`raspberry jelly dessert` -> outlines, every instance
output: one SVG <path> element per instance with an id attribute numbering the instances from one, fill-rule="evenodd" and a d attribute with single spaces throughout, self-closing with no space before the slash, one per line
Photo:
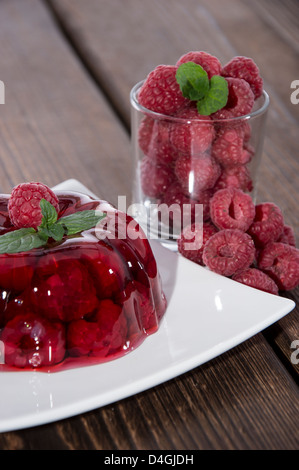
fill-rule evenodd
<path id="1" fill-rule="evenodd" d="M 2 353 L 0 371 L 35 369 L 42 371 L 56 371 L 68 368 L 99 363 L 118 358 L 139 346 L 147 336 L 156 332 L 166 309 L 166 299 L 163 293 L 155 259 L 148 241 L 139 227 L 132 218 L 114 208 L 107 202 L 73 192 L 64 193 L 55 191 L 59 204 L 56 209 L 58 222 L 74 214 L 100 210 L 104 217 L 102 222 L 95 227 L 70 235 L 65 234 L 59 242 L 54 239 L 55 231 L 42 245 L 27 250 L 0 254 L 0 341 Z M 16 226 L 12 224 L 9 209 L 10 196 L 3 194 L 0 198 L 0 236 L 16 233 Z"/>

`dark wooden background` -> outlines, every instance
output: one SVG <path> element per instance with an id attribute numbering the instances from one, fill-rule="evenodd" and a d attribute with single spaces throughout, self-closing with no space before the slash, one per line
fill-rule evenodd
<path id="1" fill-rule="evenodd" d="M 298 200 L 299 179 L 298 132 L 299 105 L 291 104 L 291 82 L 299 77 L 299 2 L 295 0 L 183 0 L 110 0 L 0 0 L 0 78 L 6 85 L 6 104 L 1 106 L 0 133 L 1 192 L 10 192 L 13 186 L 23 181 L 40 180 L 51 186 L 71 177 L 79 179 L 93 191 L 116 204 L 118 193 L 131 197 L 130 160 L 130 113 L 129 94 L 131 87 L 160 63 L 173 63 L 188 50 L 205 50 L 219 57 L 224 64 L 234 55 L 245 55 L 254 58 L 261 70 L 271 101 L 260 179 L 258 199 L 275 201 L 281 208 L 288 223 L 294 226 L 299 241 Z M 0 434 L 0 449 L 18 450 L 23 449 L 112 449 L 297 449 L 299 445 L 299 397 L 298 380 L 299 366 L 291 363 L 291 342 L 299 337 L 297 307 L 292 313 L 266 330 L 225 354 L 171 381 L 127 399 L 73 418 L 35 428 Z M 298 302 L 298 289 L 286 295 Z"/>

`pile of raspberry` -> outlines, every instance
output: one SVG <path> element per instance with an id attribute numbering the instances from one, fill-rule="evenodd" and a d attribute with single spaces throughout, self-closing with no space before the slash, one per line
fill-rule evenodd
<path id="1" fill-rule="evenodd" d="M 250 114 L 257 99 L 263 94 L 263 82 L 258 67 L 251 58 L 236 56 L 223 66 L 217 57 L 202 51 L 192 51 L 182 56 L 175 65 L 160 65 L 150 72 L 139 91 L 138 100 L 143 107 L 158 114 L 146 113 L 139 126 L 138 141 L 142 156 L 140 171 L 141 187 L 144 197 L 169 206 L 173 204 L 204 204 L 204 216 L 208 219 L 209 201 L 215 191 L 228 187 L 234 187 L 246 192 L 252 192 L 253 186 L 250 164 L 255 154 L 255 150 L 251 137 L 251 128 L 247 119 L 233 119 Z M 176 73 L 179 65 L 192 61 L 200 66 L 207 72 L 209 80 L 213 75 L 220 75 L 227 80 L 229 94 L 226 106 L 209 116 L 203 116 L 198 113 L 195 102 L 184 97 L 176 80 Z"/>
<path id="2" fill-rule="evenodd" d="M 184 228 L 178 240 L 178 251 L 185 257 L 217 273 L 231 278 L 236 281 L 278 296 L 279 291 L 289 291 L 299 286 L 299 251 L 296 247 L 294 229 L 285 223 L 281 209 L 275 204 L 271 202 L 260 203 L 255 205 L 250 195 L 237 188 L 223 188 L 214 194 L 209 203 L 210 219 L 202 224 L 192 224 Z"/>

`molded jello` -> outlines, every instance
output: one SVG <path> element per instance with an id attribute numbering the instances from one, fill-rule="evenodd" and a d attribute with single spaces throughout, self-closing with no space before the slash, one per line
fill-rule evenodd
<path id="1" fill-rule="evenodd" d="M 0 370 L 33 369 L 44 371 L 54 371 L 67 368 L 98 363 L 118 358 L 139 346 L 147 336 L 157 331 L 166 307 L 166 300 L 163 293 L 155 259 L 148 241 L 139 227 L 132 218 L 114 208 L 105 201 L 98 201 L 81 194 L 56 192 L 59 201 L 58 219 L 79 211 L 98 210 L 106 215 L 98 226 L 64 238 L 59 243 L 50 238 L 45 246 L 24 252 L 0 255 Z M 1 195 L 0 200 L 0 235 L 13 231 L 15 227 L 11 223 L 8 211 L 9 195 Z"/>

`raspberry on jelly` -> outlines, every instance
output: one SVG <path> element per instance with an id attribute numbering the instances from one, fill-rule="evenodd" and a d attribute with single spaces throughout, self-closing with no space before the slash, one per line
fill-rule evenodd
<path id="1" fill-rule="evenodd" d="M 230 77 L 243 79 L 248 82 L 254 94 L 255 99 L 261 96 L 263 89 L 263 79 L 261 78 L 259 69 L 255 62 L 250 58 L 242 56 L 236 56 L 229 61 L 223 68 L 220 74 L 225 77 Z"/>
<path id="2" fill-rule="evenodd" d="M 255 206 L 252 200 L 251 196 L 238 189 L 232 188 L 226 188 L 216 192 L 210 201 L 210 215 L 213 222 L 219 229 L 238 229 L 246 232 L 251 225 L 255 217 Z"/>
<path id="3" fill-rule="evenodd" d="M 280 294 L 279 293 L 278 287 L 274 280 L 261 270 L 254 268 L 250 268 L 246 270 L 233 276 L 232 279 L 238 282 L 257 289 L 276 295 Z"/>
<path id="4" fill-rule="evenodd" d="M 176 75 L 177 67 L 172 65 L 160 65 L 153 69 L 149 74 L 140 89 L 138 97 L 139 103 L 144 107 L 155 112 L 167 115 L 172 115 L 178 111 L 188 100 L 184 97 L 176 80 Z"/>
<path id="5" fill-rule="evenodd" d="M 265 248 L 259 252 L 258 263 L 258 267 L 271 277 L 277 284 L 280 290 L 291 290 L 299 285 L 299 250 L 292 246 L 279 242 L 272 242 L 267 244 Z"/>
<path id="6" fill-rule="evenodd" d="M 249 227 L 248 232 L 252 237 L 257 247 L 257 248 L 261 248 L 271 242 L 275 241 L 279 238 L 283 231 L 284 227 L 284 220 L 283 215 L 280 209 L 276 204 L 269 202 L 258 204 L 256 206 L 255 218 L 251 226 Z"/>
<path id="7" fill-rule="evenodd" d="M 53 205 L 58 213 L 59 211 L 59 202 L 58 198 L 52 190 L 45 185 L 38 182 L 32 182 L 30 183 L 23 183 L 15 187 L 12 191 L 8 204 L 9 215 L 12 223 L 16 228 L 36 228 L 41 225 L 42 215 L 40 204 L 41 199 L 45 199 Z"/>
<path id="8" fill-rule="evenodd" d="M 200 265 L 204 265 L 202 255 L 203 257 L 203 253 L 204 247 L 209 238 L 213 235 L 218 231 L 216 227 L 211 223 L 205 222 L 202 224 L 193 224 L 188 226 L 183 229 L 177 243 L 178 243 L 178 250 L 181 255 L 190 260 Z"/>
<path id="9" fill-rule="evenodd" d="M 252 238 L 246 233 L 237 229 L 224 229 L 211 236 L 206 243 L 203 252 L 203 262 L 210 270 L 222 275 L 230 277 L 231 276 L 250 267 L 254 260 L 255 256 L 255 247 Z"/>
<path id="10" fill-rule="evenodd" d="M 221 75 L 221 64 L 218 58 L 204 51 L 190 51 L 182 56 L 177 62 L 175 66 L 180 66 L 181 64 L 189 62 L 193 62 L 201 66 L 207 73 L 209 79 L 214 75 Z"/>
<path id="11" fill-rule="evenodd" d="M 31 300 L 33 304 L 41 313 L 44 316 L 51 320 L 60 320 L 66 322 L 81 318 L 88 314 L 92 313 L 98 302 L 93 281 L 86 267 L 80 261 L 69 259 L 71 260 L 63 260 L 58 262 L 55 271 L 48 276 L 39 276 L 43 273 L 37 267 L 35 278 L 33 279 L 31 291 Z"/>
<path id="12" fill-rule="evenodd" d="M 51 322 L 36 314 L 31 313 L 27 314 L 21 314 L 16 316 L 5 325 L 0 338 L 4 344 L 5 360 L 5 364 L 19 368 L 37 368 L 45 366 L 51 366 L 57 364 L 63 360 L 66 352 L 65 345 L 65 327 L 59 322 Z"/>

